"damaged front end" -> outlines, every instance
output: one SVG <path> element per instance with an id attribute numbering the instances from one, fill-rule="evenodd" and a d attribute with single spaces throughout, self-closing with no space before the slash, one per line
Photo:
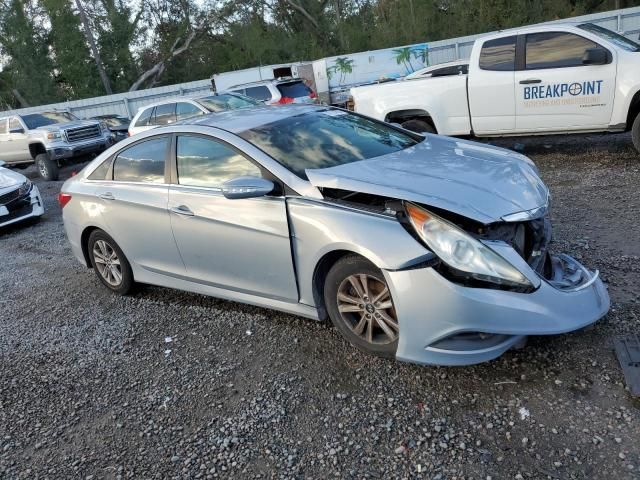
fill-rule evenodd
<path id="1" fill-rule="evenodd" d="M 541 208 L 533 218 L 520 216 L 512 221 L 499 220 L 487 224 L 444 210 L 377 195 L 334 189 L 322 188 L 326 201 L 350 208 L 395 218 L 413 238 L 436 255 L 431 261 L 396 270 L 383 270 L 391 291 L 400 324 L 400 331 L 397 358 L 421 364 L 466 365 L 491 360 L 507 350 L 524 345 L 527 336 L 565 333 L 590 325 L 606 314 L 609 308 L 608 293 L 597 272 L 590 271 L 568 255 L 551 253 L 552 231 L 548 211 Z M 411 216 L 412 204 L 424 219 L 430 216 L 459 235 L 443 255 L 434 242 L 432 230 L 425 233 Z M 477 249 L 486 248 L 481 254 L 489 265 L 482 269 L 482 262 L 463 251 L 456 262 L 451 259 L 458 241 L 473 244 Z M 466 269 L 465 260 L 472 266 Z"/>

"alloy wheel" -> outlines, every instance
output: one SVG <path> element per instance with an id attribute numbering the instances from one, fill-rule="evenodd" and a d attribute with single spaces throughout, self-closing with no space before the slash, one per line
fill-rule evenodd
<path id="1" fill-rule="evenodd" d="M 395 310 L 389 289 L 383 281 L 373 276 L 365 274 L 349 275 L 342 281 L 338 289 L 337 296 L 338 310 L 342 319 L 353 332 L 368 343 L 379 344 L 386 344 L 394 342 L 398 338 L 399 327 Z"/>
<path id="2" fill-rule="evenodd" d="M 42 177 L 43 178 L 47 178 L 48 173 L 47 168 L 47 167 L 44 161 L 39 161 L 37 166 Z"/>
<path id="3" fill-rule="evenodd" d="M 93 255 L 96 267 L 99 273 L 108 284 L 114 287 L 118 287 L 122 282 L 123 277 L 121 263 L 115 250 L 109 243 L 101 239 L 94 242 Z"/>

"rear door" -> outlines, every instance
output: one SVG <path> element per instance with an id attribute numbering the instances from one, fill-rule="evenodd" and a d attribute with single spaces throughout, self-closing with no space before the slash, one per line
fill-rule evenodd
<path id="1" fill-rule="evenodd" d="M 278 192 L 265 197 L 246 199 L 226 199 L 220 190 L 226 180 L 241 176 L 263 176 L 263 171 L 259 165 L 232 146 L 214 137 L 179 133 L 176 144 L 176 168 L 169 195 L 169 208 L 174 235 L 186 267 L 188 277 L 193 281 L 213 286 L 275 299 L 294 302 L 299 300 L 292 257 L 285 197 Z"/>
<path id="2" fill-rule="evenodd" d="M 109 233 L 120 246 L 130 261 L 147 270 L 157 273 L 184 275 L 185 270 L 172 234 L 169 214 L 167 210 L 168 194 L 166 163 L 172 141 L 171 135 L 162 135 L 145 139 L 128 146 L 115 157 L 107 171 L 106 180 L 102 181 L 92 176 L 90 180 L 95 182 L 95 191 L 102 208 L 102 215 L 108 225 Z"/>
<path id="3" fill-rule="evenodd" d="M 604 65 L 583 65 L 583 57 L 587 49 L 604 48 L 595 42 L 575 33 L 556 31 L 546 31 L 522 35 L 524 40 L 522 70 L 516 71 L 516 126 L 518 131 L 525 132 L 564 130 L 599 129 L 608 127 L 611 118 L 616 84 L 616 64 L 610 51 L 610 62 Z"/>
<path id="4" fill-rule="evenodd" d="M 516 35 L 485 40 L 478 53 L 471 58 L 471 72 L 468 78 L 468 89 L 469 105 L 472 127 L 475 134 L 494 134 L 511 132 L 515 130 L 515 115 L 516 111 L 514 85 L 516 43 Z"/>
<path id="5" fill-rule="evenodd" d="M 0 118 L 0 160 L 4 161 L 8 163 L 13 162 L 12 157 L 11 146 L 9 140 L 8 130 L 8 126 L 9 118 Z"/>

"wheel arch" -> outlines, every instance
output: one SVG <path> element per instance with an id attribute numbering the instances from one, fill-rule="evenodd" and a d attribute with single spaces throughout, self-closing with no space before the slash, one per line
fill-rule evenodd
<path id="1" fill-rule="evenodd" d="M 629 105 L 627 117 L 626 129 L 627 131 L 631 129 L 634 121 L 637 115 L 640 114 L 640 88 L 633 96 Z"/>
<path id="2" fill-rule="evenodd" d="M 438 130 L 433 117 L 426 109 L 402 109 L 388 112 L 385 117 L 385 122 L 396 123 L 401 123 L 410 120 L 422 120 L 430 124 L 437 132 Z"/>
<path id="3" fill-rule="evenodd" d="M 88 249 L 88 241 L 90 236 L 92 232 L 96 230 L 100 230 L 105 231 L 97 226 L 92 225 L 84 228 L 81 234 L 81 240 L 80 242 L 84 259 L 86 264 L 87 268 L 92 268 L 91 260 Z"/>
<path id="4" fill-rule="evenodd" d="M 312 285 L 313 299 L 319 314 L 319 319 L 323 321 L 328 320 L 328 314 L 324 299 L 324 288 L 327 275 L 332 266 L 344 257 L 351 255 L 356 255 L 361 257 L 368 261 L 373 265 L 377 267 L 375 262 L 360 252 L 343 248 L 339 248 L 325 253 L 317 262 L 312 277 Z"/>
<path id="5" fill-rule="evenodd" d="M 46 154 L 46 149 L 43 143 L 39 142 L 34 142 L 29 144 L 29 151 L 31 156 L 35 161 L 36 156 L 40 154 Z"/>

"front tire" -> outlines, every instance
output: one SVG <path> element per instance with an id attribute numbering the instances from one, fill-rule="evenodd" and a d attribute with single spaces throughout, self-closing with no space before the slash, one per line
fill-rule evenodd
<path id="1" fill-rule="evenodd" d="M 417 119 L 411 119 L 413 120 L 408 120 L 402 123 L 402 127 L 408 130 L 419 133 L 430 133 L 435 134 L 437 133 L 434 127 L 429 123 L 423 120 Z"/>
<path id="2" fill-rule="evenodd" d="M 636 117 L 633 123 L 632 128 L 632 138 L 633 144 L 635 148 L 639 153 L 640 151 L 640 112 Z"/>
<path id="3" fill-rule="evenodd" d="M 399 327 L 395 310 L 389 289 L 381 271 L 363 257 L 356 255 L 348 255 L 337 261 L 328 272 L 324 288 L 324 299 L 327 310 L 334 326 L 350 343 L 366 353 L 378 356 L 391 358 L 395 357 L 398 343 Z"/>
<path id="4" fill-rule="evenodd" d="M 57 162 L 49 158 L 49 156 L 45 153 L 40 153 L 35 158 L 35 162 L 39 172 L 42 178 L 48 181 L 53 181 L 58 180 L 59 176 L 59 172 Z"/>
<path id="5" fill-rule="evenodd" d="M 114 240 L 102 230 L 95 230 L 90 234 L 87 245 L 92 266 L 101 282 L 110 290 L 120 295 L 125 295 L 131 291 L 134 284 L 133 276 L 131 267 L 123 252 Z"/>

